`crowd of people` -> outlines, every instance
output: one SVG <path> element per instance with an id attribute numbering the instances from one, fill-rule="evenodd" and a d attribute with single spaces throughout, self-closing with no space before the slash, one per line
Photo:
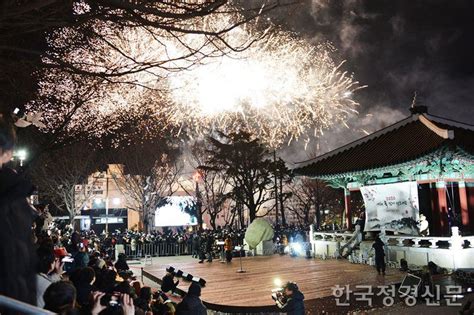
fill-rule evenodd
<path id="1" fill-rule="evenodd" d="M 130 238 L 143 236 L 143 234 L 129 231 L 117 231 L 111 235 L 101 234 L 96 235 L 93 231 L 81 232 L 74 231 L 71 226 L 61 226 L 52 222 L 47 225 L 43 224 L 44 214 L 37 216 L 33 224 L 32 239 L 36 254 L 36 299 L 34 304 L 49 311 L 61 314 L 151 314 L 155 315 L 182 314 L 198 314 L 204 307 L 199 298 L 201 287 L 196 283 L 192 283 L 186 296 L 182 298 L 173 294 L 175 287 L 164 284 L 160 290 L 148 287 L 137 281 L 131 272 L 124 254 L 118 255 L 118 260 L 114 259 L 113 248 L 116 244 L 128 242 Z"/>
<path id="2" fill-rule="evenodd" d="M 82 234 L 69 229 L 56 226 L 50 228 L 46 213 L 40 213 L 30 205 L 29 199 L 35 188 L 24 176 L 13 169 L 5 166 L 12 159 L 15 140 L 15 132 L 12 124 L 0 115 L 0 211 L 2 218 L 0 222 L 0 238 L 2 242 L 0 249 L 0 295 L 4 296 L 60 314 L 205 314 L 205 308 L 199 298 L 200 290 L 199 284 L 193 283 L 183 298 L 172 298 L 172 292 L 166 292 L 145 286 L 135 279 L 123 254 L 115 261 L 112 251 L 115 243 L 122 240 L 116 235 L 97 235 L 91 232 Z M 8 309 L 0 307 L 0 314 L 17 314 L 22 312 L 10 306 Z"/>
<path id="3" fill-rule="evenodd" d="M 174 280 L 174 272 L 169 269 L 160 290 L 146 286 L 135 278 L 128 265 L 126 255 L 120 254 L 116 260 L 114 250 L 118 244 L 139 246 L 143 244 L 189 244 L 193 255 L 202 263 L 206 259 L 210 263 L 216 254 L 216 248 L 221 248 L 227 261 L 231 262 L 234 246 L 243 243 L 245 229 L 234 230 L 229 227 L 195 232 L 184 230 L 167 230 L 148 233 L 133 231 L 115 231 L 109 234 L 97 234 L 93 231 L 81 232 L 75 231 L 72 226 L 62 225 L 54 222 L 46 209 L 35 209 L 31 204 L 29 199 L 35 188 L 21 173 L 5 166 L 12 158 L 15 139 L 15 132 L 11 124 L 0 115 L 0 212 L 2 216 L 0 223 L 0 238 L 2 242 L 0 249 L 0 294 L 59 314 L 143 314 L 164 315 L 172 314 L 183 315 L 192 314 L 199 315 L 208 313 L 200 298 L 201 288 L 200 283 L 191 282 L 187 293 L 180 297 L 175 291 L 178 283 Z M 294 227 L 276 227 L 275 239 L 279 241 L 303 237 L 306 233 L 297 233 Z M 0 314 L 16 314 L 20 311 L 0 307 Z M 217 240 L 222 242 L 219 247 Z"/>

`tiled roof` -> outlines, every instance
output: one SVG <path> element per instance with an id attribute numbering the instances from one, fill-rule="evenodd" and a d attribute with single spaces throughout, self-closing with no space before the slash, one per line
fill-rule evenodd
<path id="1" fill-rule="evenodd" d="M 415 114 L 390 126 L 342 147 L 310 160 L 298 164 L 294 171 L 297 175 L 304 175 L 313 177 L 326 176 L 390 166 L 418 159 L 444 146 L 451 148 L 460 148 L 466 152 L 474 155 L 474 126 L 461 123 L 426 114 Z"/>

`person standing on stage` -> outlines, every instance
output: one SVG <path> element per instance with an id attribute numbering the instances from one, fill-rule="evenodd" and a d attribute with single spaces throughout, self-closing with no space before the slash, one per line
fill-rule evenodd
<path id="1" fill-rule="evenodd" d="M 384 276 L 385 274 L 385 266 L 386 268 L 385 262 L 385 258 L 384 245 L 385 245 L 382 240 L 378 237 L 377 237 L 372 247 L 375 251 L 375 262 L 377 271 L 380 276 L 381 271 Z"/>
<path id="2" fill-rule="evenodd" d="M 230 263 L 232 260 L 232 253 L 233 247 L 231 237 L 227 235 L 225 239 L 224 244 L 225 255 L 227 263 Z"/>
<path id="3" fill-rule="evenodd" d="M 296 283 L 292 282 L 288 282 L 283 288 L 283 294 L 278 296 L 276 300 L 276 304 L 281 310 L 289 315 L 305 315 L 304 299 L 304 295 L 299 289 Z"/>
<path id="4" fill-rule="evenodd" d="M 199 254 L 199 238 L 200 238 L 198 234 L 194 234 L 192 237 L 192 243 L 191 241 L 192 247 L 192 257 L 194 258 L 198 258 Z"/>
<path id="5" fill-rule="evenodd" d="M 199 238 L 198 249 L 199 263 L 203 263 L 205 258 L 207 243 L 206 236 L 205 234 L 201 234 L 201 235 Z"/>
<path id="6" fill-rule="evenodd" d="M 212 262 L 213 258 L 213 251 L 214 239 L 211 233 L 207 237 L 206 244 L 206 248 L 207 262 Z"/>

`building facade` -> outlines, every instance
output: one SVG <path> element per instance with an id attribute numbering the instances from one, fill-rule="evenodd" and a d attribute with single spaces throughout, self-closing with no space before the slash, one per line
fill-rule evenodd
<path id="1" fill-rule="evenodd" d="M 139 224 L 139 216 L 137 212 L 132 210 L 130 206 L 130 198 L 127 191 L 124 187 L 123 179 L 124 173 L 124 166 L 120 164 L 108 164 L 106 171 L 93 173 L 88 176 L 86 183 L 75 185 L 75 203 L 82 205 L 81 215 L 86 216 L 90 216 L 90 228 L 100 232 L 104 230 L 113 231 L 118 228 L 122 229 L 126 228 L 131 229 L 136 229 Z"/>

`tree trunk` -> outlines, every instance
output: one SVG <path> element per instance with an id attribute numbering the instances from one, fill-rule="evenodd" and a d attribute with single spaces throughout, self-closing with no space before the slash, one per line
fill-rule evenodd
<path id="1" fill-rule="evenodd" d="M 202 207 L 199 202 L 196 207 L 197 207 L 196 212 L 197 219 L 199 230 L 201 230 L 203 225 L 203 218 Z"/>
<path id="2" fill-rule="evenodd" d="M 244 222 L 243 209 L 242 205 L 239 203 L 240 204 L 236 205 L 237 209 L 238 217 L 240 225 L 240 228 L 243 228 L 245 224 Z"/>
<path id="3" fill-rule="evenodd" d="M 319 204 L 316 209 L 315 218 L 316 216 L 316 229 L 319 230 L 321 225 L 321 210 Z"/>
<path id="4" fill-rule="evenodd" d="M 210 214 L 210 223 L 214 231 L 215 229 L 216 231 L 216 217 L 215 213 L 214 215 L 210 213 L 209 216 Z"/>
<path id="5" fill-rule="evenodd" d="M 320 192 L 319 184 L 317 182 L 316 186 L 316 190 L 314 196 L 315 213 L 316 225 L 316 229 L 318 230 L 320 229 L 321 217 L 320 206 L 321 204 L 320 199 L 321 199 L 319 194 Z"/>
<path id="6" fill-rule="evenodd" d="M 279 180 L 279 190 L 280 188 L 279 195 L 279 205 L 281 216 L 281 221 L 282 225 L 286 225 L 287 222 L 286 219 L 284 204 L 283 195 L 283 179 L 282 175 L 280 175 Z"/>
<path id="7" fill-rule="evenodd" d="M 80 231 L 80 226 L 78 226 L 75 222 L 74 217 L 75 219 L 75 215 L 71 212 L 69 212 L 69 218 L 70 224 L 73 228 L 73 231 Z"/>
<path id="8" fill-rule="evenodd" d="M 249 207 L 249 218 L 251 224 L 256 218 L 257 216 L 257 210 L 255 205 L 251 205 L 253 206 Z"/>
<path id="9" fill-rule="evenodd" d="M 139 211 L 139 217 L 138 228 L 137 226 L 138 230 L 139 231 L 143 231 L 144 229 L 145 222 L 144 222 L 145 220 L 144 215 L 144 211 L 142 208 L 142 211 Z"/>

